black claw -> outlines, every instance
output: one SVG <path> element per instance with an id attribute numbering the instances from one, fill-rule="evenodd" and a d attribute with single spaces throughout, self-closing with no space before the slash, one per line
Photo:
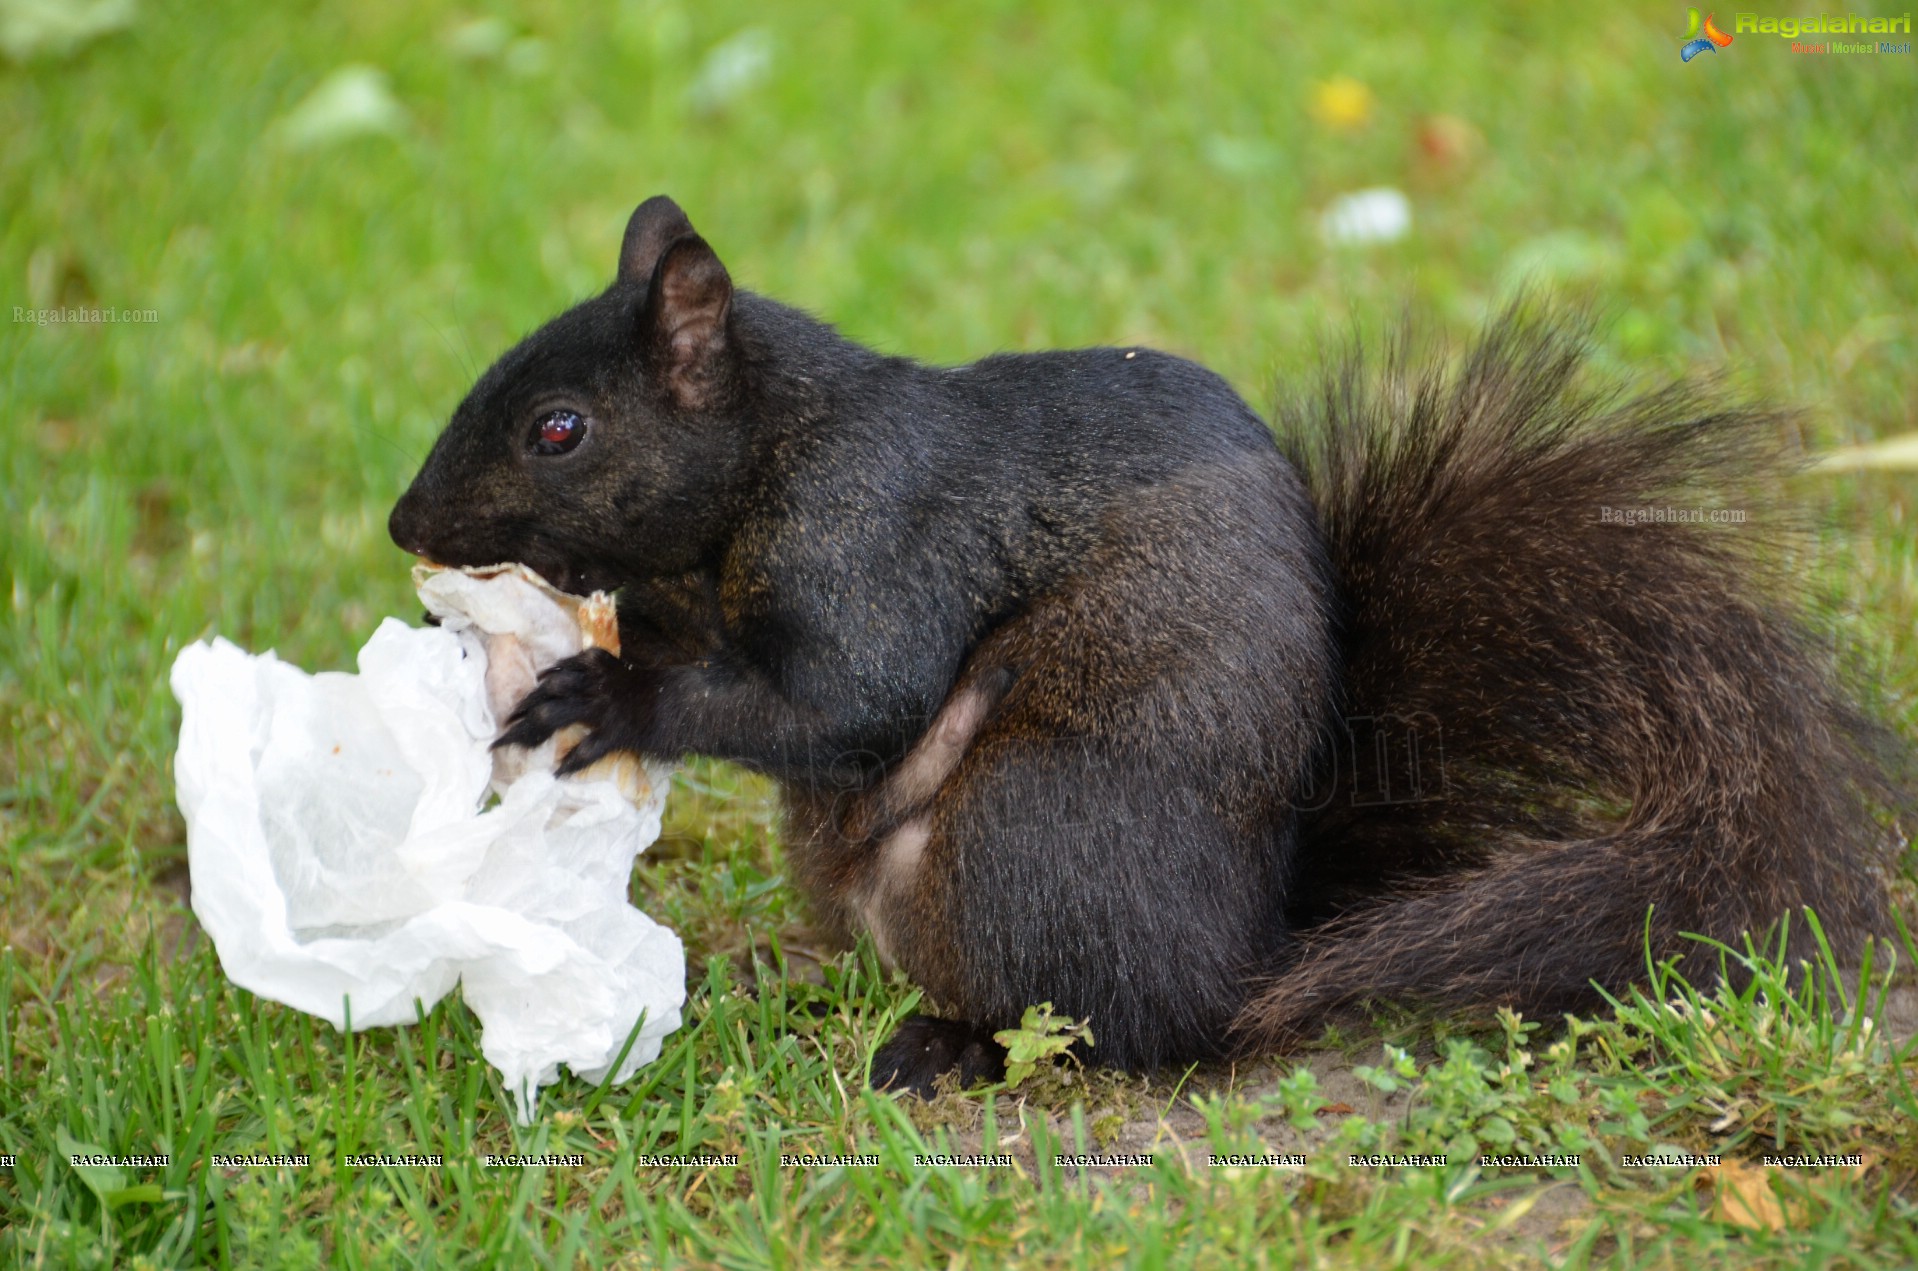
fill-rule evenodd
<path id="1" fill-rule="evenodd" d="M 979 1083 L 1002 1080 L 1005 1072 L 1005 1051 L 988 1028 L 965 1021 L 945 1020 L 916 1014 L 906 1019 L 875 1054 L 871 1070 L 871 1083 L 874 1088 L 896 1090 L 928 1099 L 934 1097 L 937 1079 L 949 1071 L 955 1074 L 954 1089 L 964 1089 Z"/>
<path id="2" fill-rule="evenodd" d="M 600 734 L 592 733 L 583 738 L 564 758 L 557 767 L 556 774 L 561 777 L 570 776 L 587 768 L 617 748 L 605 742 Z"/>
<path id="3" fill-rule="evenodd" d="M 529 749 L 541 743 L 545 737 L 537 735 L 537 729 L 515 715 L 507 728 L 491 743 L 490 750 L 496 750 L 509 746 L 521 746 Z"/>
<path id="4" fill-rule="evenodd" d="M 538 709 L 538 703 L 524 704 L 509 718 L 507 727 L 496 745 L 513 744 L 531 747 L 540 744 L 556 729 L 548 723 L 545 717 L 546 713 Z"/>

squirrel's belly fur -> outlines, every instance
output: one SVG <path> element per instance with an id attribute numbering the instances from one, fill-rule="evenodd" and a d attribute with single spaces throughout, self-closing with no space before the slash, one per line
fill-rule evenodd
<path id="1" fill-rule="evenodd" d="M 1841 960 L 1887 928 L 1880 812 L 1907 809 L 1905 747 L 1847 696 L 1789 572 L 1795 524 L 1781 495 L 1783 418 L 1679 386 L 1630 397 L 1584 384 L 1578 324 L 1508 312 L 1454 365 L 1348 359 L 1280 413 L 1275 438 L 1223 380 L 1182 359 L 1123 349 L 1000 357 L 945 371 L 870 353 L 799 312 L 741 291 L 669 199 L 634 213 L 614 285 L 524 340 L 476 384 L 391 519 L 396 542 L 454 565 L 519 558 L 571 587 L 619 586 L 624 651 L 563 662 L 523 703 L 500 744 L 533 744 L 572 722 L 593 730 L 566 762 L 579 767 L 614 749 L 732 758 L 781 781 L 792 872 L 827 927 L 872 939 L 949 1017 L 911 1021 L 874 1061 L 874 1081 L 926 1090 L 941 1071 L 990 1076 L 1000 1053 L 989 1037 L 1039 1001 L 1093 1022 L 1093 1060 L 1128 1068 L 1288 1044 L 1340 1009 L 1372 997 L 1513 1008 L 1535 1017 L 1591 1006 L 1668 957 L 1699 981 L 1719 973 L 1718 954 L 1689 933 L 1737 947 L 1788 922 L 1802 942 L 1809 907 Z"/>

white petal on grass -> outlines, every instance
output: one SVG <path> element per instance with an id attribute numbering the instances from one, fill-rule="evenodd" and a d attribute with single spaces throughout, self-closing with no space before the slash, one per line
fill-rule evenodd
<path id="1" fill-rule="evenodd" d="M 755 27 L 742 30 L 715 47 L 708 53 L 688 90 L 688 100 L 697 111 L 708 112 L 720 110 L 763 79 L 770 69 L 773 56 L 773 41 L 770 33 L 764 28 Z"/>
<path id="2" fill-rule="evenodd" d="M 309 148 L 361 136 L 399 133 L 407 124 L 407 113 L 390 89 L 385 73 L 376 67 L 355 64 L 343 66 L 327 77 L 278 122 L 277 130 L 282 142 L 296 149 Z"/>
<path id="3" fill-rule="evenodd" d="M 1869 469 L 1888 470 L 1918 470 L 1918 433 L 1910 433 L 1869 444 L 1845 447 L 1822 456 L 1813 466 L 1813 471 L 1835 471 Z"/>
<path id="4" fill-rule="evenodd" d="M 1321 235 L 1328 243 L 1354 245 L 1396 241 L 1409 233 L 1412 218 L 1410 202 L 1403 193 L 1389 186 L 1355 191 L 1335 199 L 1320 217 Z"/>
<path id="5" fill-rule="evenodd" d="M 0 0 L 0 46 L 12 60 L 21 61 L 42 54 L 61 56 L 71 53 L 87 42 L 132 25 L 135 15 L 135 0 Z"/>

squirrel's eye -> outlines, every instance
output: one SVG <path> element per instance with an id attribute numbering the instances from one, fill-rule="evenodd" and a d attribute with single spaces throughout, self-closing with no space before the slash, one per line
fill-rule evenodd
<path id="1" fill-rule="evenodd" d="M 541 455 L 556 455 L 572 450 L 582 441 L 587 431 L 585 418 L 570 410 L 554 410 L 546 413 L 536 420 L 530 441 L 534 451 Z"/>

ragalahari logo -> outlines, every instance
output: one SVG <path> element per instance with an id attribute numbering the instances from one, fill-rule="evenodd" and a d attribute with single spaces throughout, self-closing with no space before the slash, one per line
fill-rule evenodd
<path id="1" fill-rule="evenodd" d="M 1687 63 L 1700 53 L 1713 52 L 1733 42 L 1733 37 L 1717 28 L 1713 20 L 1716 14 L 1707 14 L 1701 26 L 1699 11 L 1691 7 L 1688 11 L 1688 27 L 1680 50 L 1682 61 Z"/>

